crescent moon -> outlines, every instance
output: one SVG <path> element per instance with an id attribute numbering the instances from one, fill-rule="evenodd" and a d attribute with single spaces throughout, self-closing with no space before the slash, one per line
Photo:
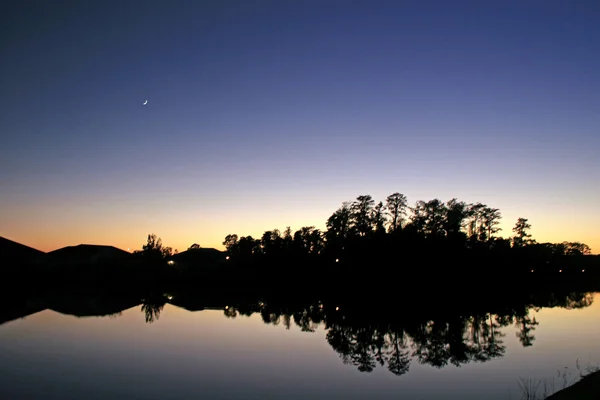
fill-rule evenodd
<path id="1" fill-rule="evenodd" d="M 148 102 L 146 99 L 143 104 L 144 105 L 146 105 Z"/>

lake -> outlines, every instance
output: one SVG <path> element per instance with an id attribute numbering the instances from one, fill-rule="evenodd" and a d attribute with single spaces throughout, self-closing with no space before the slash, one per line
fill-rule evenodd
<path id="1" fill-rule="evenodd" d="M 572 382 L 590 365 L 600 364 L 600 309 L 598 293 L 575 293 L 567 296 L 546 293 L 521 309 L 510 304 L 504 311 L 482 311 L 474 314 L 407 312 L 406 308 L 382 307 L 363 309 L 324 300 L 306 303 L 255 301 L 197 300 L 174 293 L 161 293 L 141 299 L 133 297 L 113 301 L 107 298 L 57 297 L 50 300 L 30 298 L 3 308 L 4 322 L 0 327 L 0 399 L 255 399 L 446 399 L 450 398 L 504 400 L 521 398 L 520 379 L 542 382 L 555 391 Z"/>

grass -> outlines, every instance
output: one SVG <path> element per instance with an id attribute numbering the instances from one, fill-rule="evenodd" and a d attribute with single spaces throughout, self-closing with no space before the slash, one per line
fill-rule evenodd
<path id="1" fill-rule="evenodd" d="M 562 370 L 557 370 L 557 374 L 551 378 L 537 379 L 527 378 L 519 378 L 518 382 L 521 393 L 521 400 L 544 400 L 557 392 L 564 389 L 576 383 L 583 378 L 595 372 L 600 371 L 600 365 L 594 365 L 589 362 L 586 366 L 582 368 L 577 358 L 575 370 L 572 370 L 566 367 Z"/>

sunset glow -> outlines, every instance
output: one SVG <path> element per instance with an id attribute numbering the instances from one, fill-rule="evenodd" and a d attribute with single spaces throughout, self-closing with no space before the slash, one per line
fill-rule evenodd
<path id="1" fill-rule="evenodd" d="M 46 251 L 82 243 L 113 245 L 122 249 L 140 250 L 150 232 L 158 235 L 166 246 L 183 251 L 193 244 L 221 249 L 226 234 L 261 236 L 264 230 L 313 226 L 324 230 L 327 218 L 344 202 L 368 193 L 378 202 L 395 191 L 405 194 L 409 201 L 456 198 L 470 203 L 481 202 L 502 212 L 501 236 L 509 237 L 518 217 L 528 218 L 537 242 L 579 241 L 588 244 L 594 254 L 600 251 L 598 200 L 600 196 L 599 120 L 595 104 L 600 104 L 600 68 L 598 14 L 582 6 L 516 2 L 481 2 L 462 9 L 446 1 L 430 8 L 418 2 L 394 2 L 336 7 L 334 2 L 304 9 L 301 2 L 260 2 L 254 7 L 187 2 L 168 11 L 149 1 L 141 12 L 131 3 L 117 9 L 101 2 L 91 5 L 76 2 L 68 8 L 45 4 L 37 11 L 16 7 L 7 12 L 5 54 L 9 54 L 0 67 L 3 140 L 0 157 L 0 236 Z"/>

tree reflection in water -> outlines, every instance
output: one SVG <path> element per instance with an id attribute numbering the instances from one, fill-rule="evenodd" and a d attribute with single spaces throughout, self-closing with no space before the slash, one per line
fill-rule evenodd
<path id="1" fill-rule="evenodd" d="M 142 305 L 141 310 L 145 315 L 145 319 L 147 323 L 151 323 L 158 320 L 161 312 L 168 300 L 167 295 L 160 293 L 152 293 L 142 299 Z"/>
<path id="2" fill-rule="evenodd" d="M 593 293 L 571 293 L 565 296 L 553 296 L 535 299 L 533 304 L 521 305 L 495 312 L 447 313 L 432 319 L 414 318 L 415 313 L 405 318 L 395 318 L 378 310 L 367 310 L 366 316 L 340 312 L 335 308 L 327 308 L 318 302 L 307 307 L 292 308 L 281 305 L 277 306 L 267 304 L 263 301 L 237 306 L 229 306 L 223 311 L 226 317 L 232 318 L 240 314 L 249 316 L 257 312 L 265 324 L 282 325 L 289 329 L 292 322 L 304 332 L 314 332 L 321 325 L 326 330 L 326 341 L 340 357 L 344 364 L 352 365 L 362 372 L 372 372 L 378 365 L 399 376 L 408 373 L 412 361 L 441 368 L 450 364 L 458 367 L 471 362 L 486 362 L 503 356 L 507 350 L 502 339 L 507 335 L 502 330 L 514 324 L 517 330 L 516 335 L 523 347 L 532 346 L 535 339 L 534 330 L 539 323 L 530 313 L 542 307 L 582 308 L 590 306 L 593 301 Z"/>

